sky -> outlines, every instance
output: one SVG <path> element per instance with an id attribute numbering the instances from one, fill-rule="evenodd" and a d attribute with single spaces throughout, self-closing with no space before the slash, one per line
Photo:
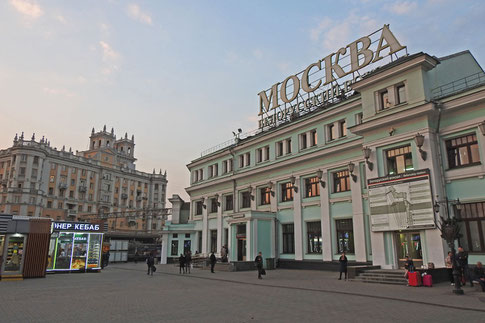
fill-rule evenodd
<path id="1" fill-rule="evenodd" d="M 232 131 L 241 128 L 247 133 L 258 127 L 259 98 L 257 94 L 354 41 L 388 24 L 400 43 L 406 46 L 410 54 L 422 51 L 438 57 L 469 49 L 481 65 L 485 67 L 485 3 L 481 1 L 453 1 L 443 0 L 409 1 L 380 0 L 302 1 L 271 0 L 219 1 L 141 1 L 93 0 L 89 1 L 21 0 L 2 0 L 0 7 L 0 149 L 11 147 L 15 134 L 24 131 L 26 138 L 46 136 L 54 147 L 70 146 L 74 150 L 87 150 L 92 127 L 100 131 L 105 124 L 109 131 L 113 126 L 116 136 L 135 135 L 137 169 L 148 172 L 166 170 L 168 177 L 168 197 L 175 193 L 187 199 L 185 188 L 189 186 L 189 173 L 185 165 L 201 156 L 201 152 L 232 138 Z"/>

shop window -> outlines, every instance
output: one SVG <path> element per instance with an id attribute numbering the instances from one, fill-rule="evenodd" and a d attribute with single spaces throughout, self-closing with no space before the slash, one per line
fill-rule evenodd
<path id="1" fill-rule="evenodd" d="M 321 223 L 320 221 L 317 221 L 313 222 L 307 222 L 307 253 L 322 253 L 322 242 L 321 227 Z"/>
<path id="2" fill-rule="evenodd" d="M 233 210 L 233 195 L 226 195 L 225 198 L 225 211 L 228 211 Z"/>
<path id="3" fill-rule="evenodd" d="M 318 177 L 315 177 L 311 178 L 306 178 L 305 181 L 305 197 L 313 197 L 318 196 L 320 195 L 319 188 L 319 179 Z"/>
<path id="4" fill-rule="evenodd" d="M 480 163 L 480 157 L 478 144 L 476 134 L 471 134 L 452 139 L 446 141 L 446 145 L 448 160 L 448 165 L 450 169 L 464 166 L 468 166 L 475 165 Z"/>
<path id="5" fill-rule="evenodd" d="M 414 170 L 413 163 L 412 159 L 411 146 L 406 146 L 398 148 L 392 149 L 386 151 L 387 167 L 388 175 L 399 174 Z"/>
<path id="6" fill-rule="evenodd" d="M 288 183 L 284 183 L 280 185 L 281 189 L 281 201 L 283 202 L 292 201 L 293 199 L 293 184 L 289 182 Z"/>
<path id="7" fill-rule="evenodd" d="M 202 215 L 203 203 L 203 201 L 198 201 L 194 204 L 196 204 L 196 210 L 195 215 Z"/>
<path id="8" fill-rule="evenodd" d="M 283 245 L 283 254 L 294 254 L 294 224 L 292 223 L 290 224 L 284 224 L 282 225 Z"/>
<path id="9" fill-rule="evenodd" d="M 401 104 L 407 102 L 407 99 L 405 85 L 403 84 L 396 86 L 397 104 Z"/>
<path id="10" fill-rule="evenodd" d="M 333 193 L 337 193 L 341 192 L 350 191 L 350 180 L 349 171 L 347 170 L 341 170 L 343 171 L 338 171 L 333 173 Z"/>
<path id="11" fill-rule="evenodd" d="M 462 247 L 472 253 L 485 253 L 485 202 L 478 202 L 476 203 L 469 203 L 463 204 L 463 207 L 460 213 L 462 221 L 461 226 L 461 232 L 462 236 L 459 241 Z"/>
<path id="12" fill-rule="evenodd" d="M 352 219 L 347 219 L 343 220 L 336 220 L 335 223 L 336 223 L 337 239 L 338 253 L 344 253 L 342 252 L 353 254 L 354 252 L 354 245 L 353 228 L 353 224 Z"/>
<path id="13" fill-rule="evenodd" d="M 250 208 L 251 204 L 251 195 L 249 191 L 245 191 L 241 193 L 242 200 L 242 204 L 241 207 L 244 208 Z"/>
<path id="14" fill-rule="evenodd" d="M 211 243 L 210 248 L 211 252 L 217 253 L 217 230 L 210 230 L 210 239 Z"/>
<path id="15" fill-rule="evenodd" d="M 172 240 L 171 245 L 171 255 L 174 256 L 178 256 L 178 240 Z"/>
<path id="16" fill-rule="evenodd" d="M 265 187 L 260 189 L 260 205 L 267 205 L 271 203 L 271 190 L 269 187 Z"/>

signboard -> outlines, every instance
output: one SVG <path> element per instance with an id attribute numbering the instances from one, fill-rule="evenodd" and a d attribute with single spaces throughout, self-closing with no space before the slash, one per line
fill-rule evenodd
<path id="1" fill-rule="evenodd" d="M 54 222 L 56 221 L 52 222 L 52 230 L 50 231 L 70 231 L 74 232 L 79 231 L 83 231 L 100 232 L 102 227 L 98 224 L 85 223 L 75 222 Z"/>
<path id="2" fill-rule="evenodd" d="M 433 207 L 432 194 L 430 184 L 430 174 L 428 169 L 422 170 L 372 179 L 368 180 L 369 201 L 371 217 L 371 225 L 372 231 L 386 231 L 409 230 L 435 227 L 435 221 Z"/>
<path id="3" fill-rule="evenodd" d="M 326 106 L 327 104 L 349 96 L 353 93 L 351 85 L 364 75 L 366 67 L 373 66 L 387 56 L 391 56 L 406 48 L 406 46 L 401 45 L 389 29 L 389 25 L 385 25 L 380 30 L 359 39 L 331 54 L 311 64 L 301 72 L 290 76 L 281 82 L 275 84 L 269 89 L 258 93 L 259 99 L 259 129 L 274 127 L 291 120 L 296 117 Z"/>

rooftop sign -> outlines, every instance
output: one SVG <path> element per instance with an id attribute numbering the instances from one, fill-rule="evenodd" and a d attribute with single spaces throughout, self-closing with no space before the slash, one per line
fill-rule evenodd
<path id="1" fill-rule="evenodd" d="M 380 29 L 367 36 L 362 37 L 328 56 L 311 64 L 302 72 L 289 76 L 283 81 L 275 84 L 269 89 L 259 93 L 259 128 L 273 127 L 290 120 L 294 117 L 307 113 L 334 100 L 351 94 L 351 84 L 361 77 L 364 68 L 406 48 L 406 46 L 402 46 L 390 30 L 389 25 L 385 25 Z"/>

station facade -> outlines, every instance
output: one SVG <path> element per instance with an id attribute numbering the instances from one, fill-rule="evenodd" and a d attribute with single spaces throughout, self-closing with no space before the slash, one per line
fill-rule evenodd
<path id="1" fill-rule="evenodd" d="M 190 209 L 185 223 L 167 223 L 164 233 L 165 260 L 188 250 L 206 255 L 212 252 L 219 254 L 223 245 L 228 247 L 230 261 L 252 261 L 261 250 L 263 257 L 298 263 L 337 261 L 343 251 L 351 261 L 376 265 L 389 269 L 402 267 L 406 255 L 411 256 L 418 267 L 432 262 L 437 267 L 443 267 L 448 248 L 439 231 L 440 217 L 460 217 L 462 236 L 457 243 L 470 252 L 470 264 L 485 258 L 485 73 L 470 52 L 465 51 L 441 58 L 422 53 L 406 54 L 367 73 L 351 84 L 351 91 L 342 95 L 332 90 L 333 99 L 317 106 L 309 113 L 292 115 L 289 121 L 271 127 L 261 128 L 257 134 L 243 138 L 236 137 L 233 144 L 198 158 L 187 165 L 192 182 L 186 190 L 190 197 Z"/>

